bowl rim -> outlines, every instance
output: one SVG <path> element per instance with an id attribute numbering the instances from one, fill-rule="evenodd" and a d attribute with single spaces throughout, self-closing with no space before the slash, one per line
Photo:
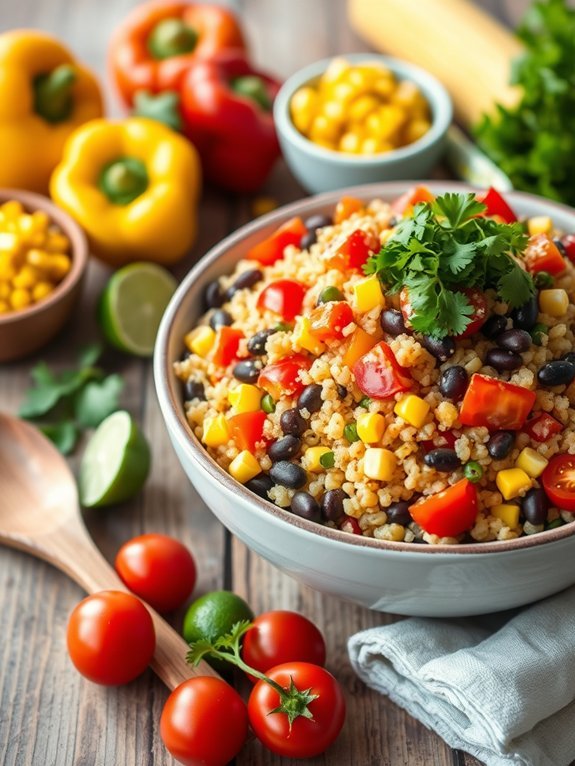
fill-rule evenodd
<path id="1" fill-rule="evenodd" d="M 401 59 L 372 52 L 342 54 L 341 58 L 354 62 L 374 60 L 386 66 L 401 80 L 409 80 L 421 87 L 432 111 L 432 121 L 430 129 L 421 137 L 410 144 L 386 152 L 363 156 L 341 152 L 319 146 L 301 134 L 294 125 L 289 113 L 289 105 L 294 92 L 320 75 L 335 57 L 329 57 L 314 62 L 292 74 L 282 85 L 274 101 L 273 114 L 278 131 L 285 139 L 310 156 L 315 156 L 342 166 L 364 166 L 373 164 L 390 165 L 415 156 L 437 143 L 445 135 L 453 118 L 453 105 L 447 90 L 440 81 L 424 69 Z"/>
<path id="2" fill-rule="evenodd" d="M 68 238 L 71 245 L 71 268 L 64 278 L 46 298 L 25 308 L 9 312 L 5 314 L 0 314 L 0 327 L 4 327 L 43 313 L 55 305 L 75 288 L 85 273 L 88 263 L 89 252 L 87 239 L 85 233 L 79 225 L 65 210 L 58 206 L 49 198 L 35 192 L 14 188 L 0 188 L 0 205 L 11 200 L 19 201 L 26 212 L 33 212 L 39 210 L 47 213 L 50 219 L 50 223 L 57 225 Z"/>
<path id="3" fill-rule="evenodd" d="M 248 236 L 273 224 L 278 224 L 299 213 L 303 205 L 324 206 L 336 204 L 340 197 L 349 194 L 365 199 L 397 197 L 413 185 L 425 184 L 434 193 L 477 191 L 463 182 L 423 181 L 413 182 L 395 181 L 366 184 L 309 196 L 287 204 L 242 226 L 214 245 L 192 268 L 184 278 L 173 296 L 162 318 L 156 341 L 153 364 L 155 385 L 160 408 L 168 430 L 195 464 L 232 496 L 239 496 L 247 504 L 290 525 L 338 544 L 357 546 L 386 554 L 393 553 L 410 553 L 416 555 L 430 555 L 494 554 L 515 553 L 568 538 L 575 534 L 575 522 L 558 528 L 511 540 L 469 543 L 454 545 L 429 545 L 381 540 L 352 534 L 306 520 L 257 496 L 230 476 L 211 456 L 193 433 L 186 419 L 181 401 L 177 401 L 169 381 L 174 379 L 173 361 L 168 358 L 167 349 L 173 326 L 180 312 L 180 304 L 194 284 L 199 283 L 206 269 L 213 265 L 231 247 L 238 244 Z M 546 205 L 548 209 L 555 210 L 575 218 L 575 210 L 566 205 L 528 193 L 512 191 L 506 194 L 512 204 L 514 200 Z"/>

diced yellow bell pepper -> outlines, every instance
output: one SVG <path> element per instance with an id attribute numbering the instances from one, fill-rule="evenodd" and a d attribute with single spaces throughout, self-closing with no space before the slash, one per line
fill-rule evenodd
<path id="1" fill-rule="evenodd" d="M 519 506 L 511 504 L 500 504 L 490 508 L 490 514 L 494 517 L 500 519 L 505 525 L 511 529 L 517 528 L 519 523 L 519 513 L 520 511 Z"/>
<path id="2" fill-rule="evenodd" d="M 220 414 L 214 417 L 209 417 L 204 419 L 202 441 L 206 446 L 215 447 L 226 444 L 230 438 L 230 433 L 228 424 L 224 415 Z"/>
<path id="3" fill-rule="evenodd" d="M 397 459 L 394 453 L 389 450 L 382 448 L 368 448 L 365 453 L 363 470 L 365 475 L 369 478 L 387 482 L 391 481 L 397 464 Z"/>
<path id="4" fill-rule="evenodd" d="M 569 306 L 569 297 L 567 293 L 564 289 L 544 289 L 539 292 L 539 307 L 541 312 L 553 317 L 561 317 L 565 315 Z"/>
<path id="5" fill-rule="evenodd" d="M 397 402 L 394 408 L 394 412 L 405 421 L 418 429 L 422 427 L 429 412 L 430 406 L 426 401 L 415 395 L 409 394 Z"/>
<path id="6" fill-rule="evenodd" d="M 548 234 L 552 233 L 553 226 L 552 219 L 548 216 L 537 216 L 528 219 L 527 226 L 529 235 L 532 236 L 543 233 Z"/>
<path id="7" fill-rule="evenodd" d="M 348 367 L 352 367 L 359 358 L 365 354 L 378 342 L 378 338 L 367 333 L 361 327 L 357 327 L 353 333 L 348 347 L 343 357 L 343 364 Z"/>
<path id="8" fill-rule="evenodd" d="M 522 492 L 528 490 L 531 486 L 532 480 L 528 474 L 521 468 L 512 468 L 499 471 L 496 477 L 496 484 L 504 499 L 508 500 L 518 496 Z"/>
<path id="9" fill-rule="evenodd" d="M 520 452 L 516 462 L 516 467 L 522 469 L 526 474 L 532 478 L 538 478 L 543 472 L 548 464 L 549 461 L 534 449 L 527 447 Z"/>
<path id="10" fill-rule="evenodd" d="M 185 336 L 184 342 L 189 351 L 202 357 L 206 357 L 214 344 L 216 335 L 213 329 L 207 326 L 199 326 L 194 329 Z"/>
<path id="11" fill-rule="evenodd" d="M 243 450 L 238 454 L 230 464 L 228 469 L 231 476 L 241 483 L 244 484 L 261 472 L 261 468 L 258 461 L 252 453 L 247 450 Z"/>
<path id="12" fill-rule="evenodd" d="M 324 466 L 320 462 L 321 457 L 325 454 L 331 452 L 330 448 L 323 446 L 313 446 L 305 450 L 303 462 L 304 466 L 308 471 L 317 472 L 321 472 L 325 470 Z"/>
<path id="13" fill-rule="evenodd" d="M 378 277 L 376 275 L 372 275 L 357 282 L 353 285 L 354 303 L 356 309 L 361 312 L 368 312 L 378 307 L 383 307 L 386 303 L 383 295 Z"/>
<path id="14" fill-rule="evenodd" d="M 356 426 L 358 435 L 362 442 L 369 444 L 379 442 L 383 436 L 385 429 L 385 419 L 380 413 L 362 413 L 357 419 Z"/>
<path id="15" fill-rule="evenodd" d="M 306 317 L 300 317 L 295 328 L 293 338 L 302 348 L 317 356 L 318 356 L 326 349 L 325 344 L 320 341 L 310 330 L 310 320 Z"/>
<path id="16" fill-rule="evenodd" d="M 231 405 L 234 407 L 237 414 L 257 411 L 261 409 L 262 390 L 255 385 L 247 384 L 241 384 L 228 392 L 228 399 Z"/>

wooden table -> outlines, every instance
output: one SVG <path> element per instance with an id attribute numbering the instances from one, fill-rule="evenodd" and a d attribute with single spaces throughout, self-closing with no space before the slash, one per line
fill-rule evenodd
<path id="1" fill-rule="evenodd" d="M 346 639 L 357 630 L 392 621 L 392 616 L 374 613 L 302 587 L 233 539 L 203 504 L 188 481 L 173 452 L 156 401 L 150 363 L 109 353 L 104 361 L 107 369 L 120 372 L 126 381 L 122 402 L 139 420 L 153 447 L 153 470 L 144 491 L 126 506 L 86 513 L 87 526 L 105 555 L 111 560 L 122 542 L 146 530 L 173 534 L 191 547 L 200 566 L 196 595 L 219 588 L 232 589 L 250 603 L 255 612 L 284 608 L 297 610 L 312 618 L 325 633 L 328 645 L 328 666 L 345 687 L 349 713 L 341 738 L 328 753 L 313 760 L 312 764 L 419 766 L 477 766 L 478 762 L 465 754 L 451 751 L 444 742 L 387 700 L 366 688 L 354 675 L 347 660 Z M 0 549 L 0 762 L 6 766 L 161 766 L 174 763 L 161 743 L 157 724 L 168 692 L 150 671 L 127 687 L 107 689 L 87 682 L 72 667 L 64 645 L 67 616 L 83 594 L 70 580 L 45 564 L 13 551 Z M 282 77 L 321 57 L 366 49 L 346 24 L 344 0 L 238 0 L 234 5 L 241 15 L 257 61 Z M 13 0 L 0 7 L 0 29 L 37 26 L 63 38 L 80 58 L 104 76 L 106 47 L 111 31 L 136 0 Z M 193 262 L 218 240 L 251 218 L 251 201 L 206 190 L 201 206 L 199 239 L 189 259 L 175 273 L 182 278 Z M 86 289 L 76 315 L 68 330 L 39 356 L 58 369 L 70 365 L 77 347 L 98 335 L 93 318 L 96 299 L 109 273 L 95 261 L 90 266 Z M 33 359 L 0 368 L 0 409 L 16 413 L 28 382 Z M 280 162 L 264 191 L 283 204 L 305 195 Z M 288 764 L 251 741 L 237 758 L 237 764 Z M 508 21 L 516 20 L 528 1 L 483 0 L 481 4 Z M 109 108 L 115 113 L 111 91 L 107 86 Z M 180 626 L 182 613 L 173 621 Z"/>

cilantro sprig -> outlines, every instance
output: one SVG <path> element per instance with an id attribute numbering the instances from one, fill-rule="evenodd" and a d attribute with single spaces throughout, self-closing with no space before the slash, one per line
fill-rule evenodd
<path id="1" fill-rule="evenodd" d="M 412 217 L 404 218 L 379 253 L 371 257 L 364 268 L 367 275 L 376 273 L 389 292 L 396 293 L 406 287 L 413 313 L 409 320 L 414 330 L 438 338 L 461 335 L 470 323 L 474 308 L 461 289 L 475 287 L 482 289 L 493 288 L 512 309 L 522 305 L 534 294 L 533 278 L 520 266 L 519 257 L 528 242 L 521 223 L 505 224 L 481 215 L 487 209 L 472 193 L 464 194 L 449 193 L 439 197 L 432 203 L 416 204 Z"/>

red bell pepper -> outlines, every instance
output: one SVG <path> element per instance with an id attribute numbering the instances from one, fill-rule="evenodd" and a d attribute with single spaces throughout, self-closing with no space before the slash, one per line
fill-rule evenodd
<path id="1" fill-rule="evenodd" d="M 455 537 L 472 528 L 474 525 L 477 514 L 477 491 L 475 485 L 467 479 L 462 479 L 454 485 L 444 490 L 410 506 L 409 511 L 415 522 L 426 532 L 443 537 Z"/>
<path id="2" fill-rule="evenodd" d="M 573 262 L 575 262 L 575 234 L 568 234 L 563 236 L 560 240 L 561 244 L 565 251 L 566 256 Z"/>
<path id="3" fill-rule="evenodd" d="M 376 236 L 360 229 L 357 229 L 351 233 L 339 247 L 333 253 L 329 253 L 326 264 L 330 267 L 345 271 L 349 269 L 361 269 L 366 262 L 370 255 L 380 250 L 380 243 Z"/>
<path id="4" fill-rule="evenodd" d="M 245 337 L 241 330 L 226 326 L 218 327 L 211 358 L 215 365 L 219 365 L 224 367 L 230 364 L 237 356 L 240 341 Z"/>
<path id="5" fill-rule="evenodd" d="M 358 386 L 362 393 L 374 399 L 386 399 L 397 393 L 409 390 L 413 383 L 408 371 L 398 363 L 392 350 L 385 341 L 381 341 L 359 359 L 353 366 L 353 372 Z"/>
<path id="6" fill-rule="evenodd" d="M 557 275 L 563 272 L 566 267 L 566 262 L 556 245 L 545 232 L 530 237 L 526 248 L 523 255 L 526 267 L 530 272 L 535 273 L 543 271 L 553 275 Z"/>
<path id="7" fill-rule="evenodd" d="M 248 450 L 253 453 L 256 447 L 256 443 L 260 442 L 264 439 L 263 430 L 267 415 L 262 411 L 256 411 L 236 414 L 228 419 L 228 425 L 237 447 L 241 450 Z"/>
<path id="8" fill-rule="evenodd" d="M 304 298 L 308 288 L 302 283 L 298 281 L 289 279 L 281 279 L 270 283 L 262 291 L 258 297 L 257 306 L 260 309 L 267 309 L 281 316 L 284 320 L 289 322 L 301 313 Z"/>
<path id="9" fill-rule="evenodd" d="M 310 322 L 310 332 L 321 341 L 339 338 L 343 338 L 343 329 L 352 322 L 354 321 L 353 311 L 348 303 L 344 301 L 332 301 L 321 305 L 312 310 L 309 316 Z"/>
<path id="10" fill-rule="evenodd" d="M 536 400 L 535 392 L 520 386 L 476 373 L 471 378 L 470 383 L 463 399 L 460 412 L 460 420 L 463 425 L 470 426 L 481 426 L 493 430 L 500 430 L 504 429 L 515 430 L 521 429 Z"/>
<path id="11" fill-rule="evenodd" d="M 312 363 L 311 359 L 301 354 L 293 354 L 280 359 L 279 361 L 266 366 L 259 375 L 257 385 L 262 388 L 271 395 L 274 399 L 278 399 L 283 395 L 291 395 L 300 393 L 303 389 L 304 385 L 299 376 L 300 371 L 309 369 Z"/>
<path id="12" fill-rule="evenodd" d="M 482 202 L 487 208 L 483 214 L 487 216 L 497 216 L 507 223 L 512 223 L 518 221 L 517 216 L 498 191 L 491 186 L 486 192 L 476 196 L 478 201 Z"/>
<path id="13" fill-rule="evenodd" d="M 283 224 L 267 238 L 250 249 L 245 257 L 250 260 L 255 260 L 265 265 L 271 265 L 283 257 L 285 248 L 291 245 L 299 246 L 302 236 L 306 234 L 307 230 L 302 220 L 298 217 L 294 217 Z"/>
<path id="14" fill-rule="evenodd" d="M 552 416 L 545 412 L 543 412 L 528 420 L 523 430 L 535 441 L 542 443 L 548 440 L 554 435 L 560 433 L 563 429 L 563 425 Z"/>

